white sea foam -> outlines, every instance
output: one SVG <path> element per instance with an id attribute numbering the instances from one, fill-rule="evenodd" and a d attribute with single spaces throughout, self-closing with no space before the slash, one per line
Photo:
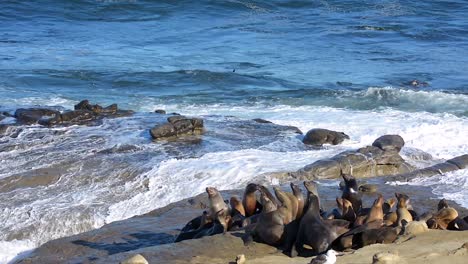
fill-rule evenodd
<path id="1" fill-rule="evenodd" d="M 340 148 L 329 148 L 331 149 L 320 151 L 294 152 L 272 152 L 252 149 L 228 152 L 222 152 L 208 153 L 200 158 L 179 160 L 171 159 L 163 162 L 158 166 L 143 175 L 149 182 L 148 191 L 136 195 L 130 199 L 113 205 L 109 209 L 109 215 L 105 222 L 114 221 L 145 213 L 173 202 L 205 192 L 207 186 L 215 187 L 221 190 L 241 188 L 261 174 L 271 172 L 296 170 L 323 157 L 334 155 L 340 152 Z"/>
<path id="2" fill-rule="evenodd" d="M 0 263 L 7 263 L 15 259 L 15 258 L 22 257 L 26 256 L 36 245 L 33 241 L 27 240 L 14 240 L 12 241 L 0 241 Z"/>
<path id="3" fill-rule="evenodd" d="M 398 181 L 389 183 L 395 185 L 408 185 L 425 186 L 429 186 L 433 188 L 433 193 L 437 195 L 442 198 L 455 201 L 463 207 L 468 208 L 468 169 L 464 169 L 430 177 L 422 178 L 416 178 L 408 182 L 402 182 Z"/>

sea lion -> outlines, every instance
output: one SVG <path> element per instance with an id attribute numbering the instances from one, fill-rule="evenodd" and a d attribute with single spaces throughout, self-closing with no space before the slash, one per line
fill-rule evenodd
<path id="1" fill-rule="evenodd" d="M 342 235 L 334 241 L 332 246 L 334 249 L 341 250 L 341 251 L 347 249 L 354 247 L 355 243 L 356 243 L 355 240 L 354 236 L 355 236 L 362 233 L 367 230 L 374 229 L 378 229 L 382 227 L 384 221 L 378 220 L 367 223 L 357 226 Z"/>
<path id="2" fill-rule="evenodd" d="M 463 219 L 459 217 L 457 217 L 448 224 L 447 227 L 448 230 L 464 231 L 468 230 L 468 223 Z"/>
<path id="3" fill-rule="evenodd" d="M 449 223 L 456 219 L 458 216 L 458 212 L 453 208 L 449 207 L 447 208 L 443 208 L 433 215 L 433 217 L 427 221 L 427 225 L 432 229 L 440 229 L 444 230 L 448 228 Z"/>
<path id="4" fill-rule="evenodd" d="M 358 191 L 358 185 L 356 179 L 351 175 L 346 174 L 342 173 L 341 176 L 342 176 L 344 180 L 346 185 L 343 191 L 341 199 L 342 198 L 349 200 L 353 206 L 354 211 L 358 213 L 361 210 L 362 206 L 362 196 Z"/>
<path id="5" fill-rule="evenodd" d="M 364 223 L 367 223 L 378 220 L 383 220 L 384 215 L 383 214 L 383 208 L 382 208 L 384 200 L 382 195 L 380 193 L 378 197 L 376 200 L 375 200 L 371 209 L 367 216 L 366 221 L 365 219 Z"/>
<path id="6" fill-rule="evenodd" d="M 236 211 L 243 216 L 247 215 L 246 214 L 244 207 L 241 200 L 236 196 L 232 196 L 230 199 L 230 204 L 232 212 L 234 210 Z"/>
<path id="7" fill-rule="evenodd" d="M 243 206 L 245 210 L 245 216 L 248 217 L 254 215 L 256 212 L 257 214 L 258 204 L 255 192 L 258 190 L 258 185 L 253 183 L 250 183 L 246 186 L 243 198 Z"/>
<path id="8" fill-rule="evenodd" d="M 397 201 L 396 198 L 391 198 L 387 200 L 386 200 L 382 206 L 383 212 L 385 215 L 391 212 L 392 209 L 395 205 Z"/>
<path id="9" fill-rule="evenodd" d="M 246 217 L 245 216 L 245 211 L 243 207 L 242 202 L 237 196 L 234 196 L 230 198 L 231 213 L 231 220 L 229 223 L 229 230 L 237 230 L 243 227 L 243 224 Z"/>
<path id="10" fill-rule="evenodd" d="M 293 183 L 290 183 L 291 188 L 296 199 L 298 203 L 297 209 L 297 213 L 295 219 L 299 219 L 302 217 L 304 208 L 304 198 L 303 194 L 301 190 L 298 186 Z"/>
<path id="11" fill-rule="evenodd" d="M 353 236 L 353 248 L 357 249 L 368 245 L 375 244 L 386 244 L 393 243 L 397 239 L 400 232 L 401 232 L 402 226 L 390 227 L 384 226 L 377 229 L 365 229 L 364 231 Z"/>
<path id="12" fill-rule="evenodd" d="M 309 191 L 308 198 L 308 206 L 300 222 L 296 240 L 291 250 L 291 257 L 294 257 L 298 255 L 303 256 L 317 255 L 326 251 L 334 240 L 339 236 L 336 233 L 330 230 L 329 225 L 325 224 L 320 215 L 318 197 Z M 303 245 L 308 245 L 312 249 L 306 249 Z"/>
<path id="13" fill-rule="evenodd" d="M 230 216 L 224 212 L 224 209 L 219 210 L 221 211 L 216 212 L 212 226 L 208 228 L 204 228 L 199 231 L 193 238 L 195 239 L 200 238 L 206 236 L 212 236 L 217 234 L 221 234 L 227 231 L 228 229 L 228 224 L 230 221 Z"/>
<path id="14" fill-rule="evenodd" d="M 189 222 L 182 230 L 181 232 L 177 237 L 174 242 L 179 242 L 184 240 L 193 239 L 201 230 L 205 229 L 209 229 L 213 226 L 213 222 L 206 211 L 204 211 L 202 215 Z M 191 229 L 187 229 L 189 228 L 189 224 L 192 224 L 193 228 Z"/>
<path id="15" fill-rule="evenodd" d="M 336 200 L 339 208 L 341 209 L 341 218 L 348 221 L 352 223 L 354 223 L 356 219 L 356 214 L 352 206 L 351 202 L 346 199 L 341 198 L 337 198 Z"/>
<path id="16" fill-rule="evenodd" d="M 292 194 L 288 192 L 280 191 L 282 190 L 278 187 L 274 187 L 274 192 L 278 200 L 282 203 L 282 207 L 286 204 L 285 208 L 287 208 L 288 214 L 288 216 L 283 219 L 285 225 L 289 223 L 294 220 L 295 220 L 297 214 L 298 202 L 295 196 Z"/>
<path id="17" fill-rule="evenodd" d="M 438 204 L 438 211 L 442 210 L 440 209 L 451 207 L 448 204 L 447 200 L 445 199 L 441 199 Z"/>
<path id="18" fill-rule="evenodd" d="M 266 196 L 264 197 L 268 197 L 269 201 L 271 201 L 276 208 L 282 205 L 278 202 L 278 201 L 270 191 L 268 188 L 262 185 L 258 185 L 258 188 L 261 193 L 262 194 Z M 264 206 L 263 202 L 262 205 L 263 206 Z"/>
<path id="19" fill-rule="evenodd" d="M 221 195 L 217 189 L 213 187 L 207 187 L 206 190 L 209 200 L 209 209 L 208 213 L 210 217 L 215 218 L 217 213 L 220 212 L 224 214 L 224 216 L 226 216 L 230 214 L 230 212 L 228 206 L 223 199 Z"/>
<path id="20" fill-rule="evenodd" d="M 284 235 L 285 227 L 291 220 L 293 206 L 290 199 L 285 192 L 281 191 L 279 188 L 275 187 L 274 190 L 276 195 L 278 199 L 281 203 L 281 205 L 277 210 L 270 212 L 261 212 L 256 223 L 254 228 L 250 232 L 246 233 L 246 238 L 245 243 L 248 244 L 252 239 L 258 242 L 265 243 L 272 246 L 279 246 L 283 243 L 284 239 Z"/>
<path id="21" fill-rule="evenodd" d="M 397 204 L 397 220 L 395 224 L 399 226 L 402 226 L 401 221 L 403 220 L 407 220 L 405 221 L 409 222 L 413 221 L 413 217 L 406 206 L 409 204 L 409 198 L 408 196 L 403 194 L 395 193 L 395 197 L 396 197 L 398 201 Z"/>
<path id="22" fill-rule="evenodd" d="M 246 218 L 245 217 L 242 223 L 242 227 L 245 227 L 249 225 L 254 224 L 258 221 L 259 218 L 261 213 L 267 213 L 275 211 L 279 208 L 278 207 L 276 199 L 265 186 L 259 186 L 260 196 L 260 200 L 263 208 L 260 214 L 256 214 Z M 271 200 L 273 199 L 274 201 Z"/>

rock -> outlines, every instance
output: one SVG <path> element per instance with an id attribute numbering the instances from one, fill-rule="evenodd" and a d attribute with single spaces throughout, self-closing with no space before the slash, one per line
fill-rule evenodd
<path id="1" fill-rule="evenodd" d="M 137 254 L 133 256 L 119 263 L 122 264 L 149 264 L 147 260 L 140 254 Z"/>
<path id="2" fill-rule="evenodd" d="M 455 158 L 448 160 L 447 159 L 447 163 L 450 163 L 456 165 L 459 169 L 463 169 L 468 168 L 468 154 L 464 154 L 466 155 L 459 156 Z"/>
<path id="3" fill-rule="evenodd" d="M 373 184 L 363 184 L 359 186 L 358 190 L 361 192 L 369 193 L 373 193 L 377 192 L 378 188 L 377 185 Z"/>
<path id="4" fill-rule="evenodd" d="M 82 101 L 76 105 L 74 107 L 75 110 L 85 110 L 93 112 L 97 114 L 101 113 L 103 109 L 102 106 L 95 104 L 96 105 L 91 105 L 88 100 L 84 100 Z"/>
<path id="5" fill-rule="evenodd" d="M 406 173 L 413 171 L 414 169 L 410 164 L 406 163 L 395 149 L 384 150 L 375 146 L 368 146 L 352 151 L 344 151 L 328 159 L 320 160 L 308 165 L 296 172 L 292 172 L 291 175 L 294 178 L 306 179 L 310 180 L 314 179 L 337 178 L 341 177 L 341 173 L 351 174 L 357 178 L 399 174 Z"/>
<path id="6" fill-rule="evenodd" d="M 244 264 L 246 263 L 246 259 L 244 254 L 240 254 L 242 255 L 238 255 L 236 258 L 236 264 Z"/>
<path id="7" fill-rule="evenodd" d="M 443 162 L 432 166 L 428 168 L 425 169 L 434 171 L 434 175 L 437 174 L 442 174 L 448 172 L 454 171 L 459 169 L 460 168 L 456 165 L 452 163 L 447 162 Z"/>
<path id="8" fill-rule="evenodd" d="M 117 113 L 119 109 L 118 110 L 118 105 L 116 104 L 112 104 L 104 108 L 102 108 L 101 112 L 104 113 L 113 114 Z"/>
<path id="9" fill-rule="evenodd" d="M 150 135 L 155 139 L 170 137 L 176 136 L 178 134 L 177 133 L 174 127 L 171 123 L 168 123 L 164 124 L 158 125 L 151 129 L 150 131 Z"/>
<path id="10" fill-rule="evenodd" d="M 407 262 L 398 255 L 398 252 L 381 252 L 374 255 L 372 263 L 375 264 L 406 264 Z"/>
<path id="11" fill-rule="evenodd" d="M 186 134 L 195 134 L 199 133 L 203 131 L 204 124 L 203 119 L 197 118 L 190 118 L 183 116 L 172 116 L 167 118 L 168 123 L 158 125 L 151 129 L 150 132 L 151 136 L 155 139 L 165 138 L 170 137 L 178 136 Z"/>
<path id="12" fill-rule="evenodd" d="M 342 132 L 338 132 L 325 129 L 317 128 L 308 131 L 306 135 L 304 137 L 303 142 L 304 144 L 320 146 L 324 144 L 328 144 L 337 145 L 342 143 L 345 139 L 349 139 L 349 136 Z"/>
<path id="13" fill-rule="evenodd" d="M 154 111 L 155 113 L 162 114 L 166 114 L 166 111 L 161 109 L 158 109 Z"/>
<path id="14" fill-rule="evenodd" d="M 372 146 L 378 147 L 379 148 L 385 151 L 394 151 L 399 152 L 404 145 L 405 143 L 402 137 L 398 135 L 385 135 L 378 138 L 373 142 Z"/>
<path id="15" fill-rule="evenodd" d="M 254 121 L 258 123 L 264 123 L 262 124 L 271 123 L 273 122 L 264 119 L 258 118 L 254 118 L 256 119 L 251 119 Z"/>
<path id="16" fill-rule="evenodd" d="M 42 108 L 31 108 L 27 109 L 17 109 L 14 115 L 18 122 L 22 124 L 33 124 L 37 123 L 40 119 L 47 118 L 54 118 L 60 116 L 60 112 L 54 110 Z"/>
<path id="17" fill-rule="evenodd" d="M 61 114 L 61 122 L 77 123 L 83 121 L 88 121 L 94 119 L 96 117 L 94 112 L 87 110 L 74 110 L 76 111 L 71 111 L 65 112 Z"/>

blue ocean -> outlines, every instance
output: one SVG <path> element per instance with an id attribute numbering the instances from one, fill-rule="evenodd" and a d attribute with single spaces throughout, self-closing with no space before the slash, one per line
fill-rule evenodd
<path id="1" fill-rule="evenodd" d="M 410 160 L 419 150 L 431 154 L 435 162 L 468 153 L 468 6 L 466 1 L 352 0 L 283 0 L 167 1 L 115 0 L 26 1 L 0 0 L 0 111 L 12 114 L 17 108 L 45 107 L 66 111 L 85 98 L 102 105 L 117 103 L 120 108 L 136 111 L 131 117 L 105 120 L 100 126 L 75 126 L 46 129 L 37 125 L 24 126 L 17 137 L 0 137 L 0 263 L 6 263 L 18 254 L 26 252 L 52 239 L 90 230 L 111 222 L 128 218 L 201 193 L 208 184 L 224 190 L 239 188 L 266 173 L 295 170 L 322 158 L 370 144 L 383 134 L 400 134 L 406 142 L 402 155 Z M 304 132 L 312 128 L 321 127 L 345 132 L 352 138 L 341 145 L 325 147 L 319 150 L 305 148 L 298 138 L 286 136 L 269 140 L 239 134 L 228 125 L 235 121 L 260 117 L 281 125 L 296 126 Z M 148 130 L 163 118 L 152 113 L 157 109 L 206 118 L 207 134 L 198 146 L 183 146 L 152 141 Z M 468 170 L 461 170 L 436 177 L 416 180 L 410 184 L 431 186 L 434 193 L 468 207 Z M 12 117 L 0 119 L 0 124 L 13 123 Z M 423 161 L 413 159 L 415 166 L 428 165 Z"/>

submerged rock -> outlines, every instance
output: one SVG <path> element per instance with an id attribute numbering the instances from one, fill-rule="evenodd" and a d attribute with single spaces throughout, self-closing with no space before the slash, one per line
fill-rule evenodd
<path id="1" fill-rule="evenodd" d="M 203 132 L 204 124 L 203 119 L 197 118 L 191 118 L 183 116 L 172 116 L 167 119 L 168 123 L 157 125 L 150 130 L 150 135 L 155 139 L 160 139 L 164 138 L 175 137 L 187 134 L 199 134 Z"/>
<path id="2" fill-rule="evenodd" d="M 324 144 L 328 144 L 337 145 L 342 143 L 345 139 L 349 139 L 349 136 L 342 132 L 338 132 L 326 129 L 316 128 L 308 131 L 306 135 L 304 137 L 303 142 L 304 144 L 320 146 Z"/>

